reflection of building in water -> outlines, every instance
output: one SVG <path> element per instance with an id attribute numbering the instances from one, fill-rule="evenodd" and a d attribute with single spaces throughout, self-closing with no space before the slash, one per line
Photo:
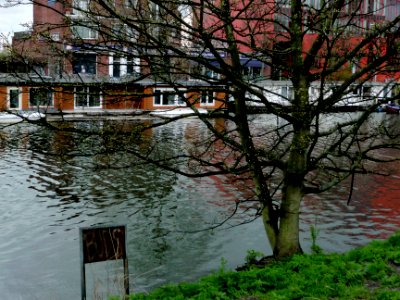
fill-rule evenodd
<path id="1" fill-rule="evenodd" d="M 370 198 L 370 210 L 365 212 L 368 216 L 368 220 L 374 225 L 366 235 L 372 238 L 386 238 L 393 232 L 400 229 L 400 181 L 399 172 L 395 172 L 397 174 L 386 177 L 380 176 L 371 176 L 371 180 L 369 186 L 374 188 L 370 192 L 369 196 Z"/>
<path id="2" fill-rule="evenodd" d="M 207 176 L 207 179 L 199 178 L 193 179 L 200 184 L 204 179 L 217 190 L 216 197 L 212 198 L 208 202 L 217 207 L 223 207 L 231 213 L 238 205 L 238 218 L 244 221 L 243 218 L 249 219 L 254 218 L 257 207 L 256 202 L 252 201 L 254 194 L 254 186 L 252 180 L 246 173 L 238 175 L 232 174 L 225 174 L 220 168 L 222 161 L 225 168 L 233 167 L 238 158 L 236 152 L 232 149 L 219 138 L 215 137 L 206 127 L 207 126 L 197 119 L 192 122 L 188 122 L 184 128 L 184 138 L 186 150 L 189 155 L 193 156 L 193 159 L 189 160 L 188 167 L 189 171 L 194 173 L 214 171 L 222 171 L 219 175 L 215 175 Z M 224 134 L 231 129 L 226 119 L 220 118 L 221 119 L 206 120 L 214 127 L 217 132 Z M 198 162 L 199 158 L 203 162 Z"/>
<path id="3" fill-rule="evenodd" d="M 365 244 L 369 239 L 382 239 L 386 238 L 400 228 L 400 182 L 399 163 L 395 163 L 390 166 L 392 172 L 390 176 L 368 175 L 356 175 L 354 189 L 348 206 L 347 203 L 349 195 L 350 183 L 349 179 L 339 186 L 334 188 L 328 192 L 317 195 L 309 195 L 305 197 L 302 207 L 302 221 L 310 226 L 312 225 L 321 230 L 322 240 L 332 243 L 327 235 L 334 236 L 338 239 L 337 244 L 339 245 L 343 243 L 358 246 Z M 306 235 L 309 236 L 309 227 L 305 227 Z"/>

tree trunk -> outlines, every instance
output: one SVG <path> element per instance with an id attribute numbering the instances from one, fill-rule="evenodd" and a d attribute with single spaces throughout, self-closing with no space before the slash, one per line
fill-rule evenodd
<path id="1" fill-rule="evenodd" d="M 301 187 L 295 186 L 291 186 L 286 188 L 284 199 L 282 200 L 279 230 L 277 241 L 274 250 L 274 255 L 277 259 L 293 255 L 297 253 L 302 253 L 299 238 L 299 225 L 300 207 L 302 196 Z"/>

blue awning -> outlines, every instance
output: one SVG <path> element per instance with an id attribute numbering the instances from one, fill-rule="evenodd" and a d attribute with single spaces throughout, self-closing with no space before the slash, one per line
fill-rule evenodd
<path id="1" fill-rule="evenodd" d="M 257 67 L 262 68 L 263 66 L 263 62 L 259 61 L 260 60 L 245 58 L 241 58 L 240 61 L 242 66 L 247 67 Z"/>

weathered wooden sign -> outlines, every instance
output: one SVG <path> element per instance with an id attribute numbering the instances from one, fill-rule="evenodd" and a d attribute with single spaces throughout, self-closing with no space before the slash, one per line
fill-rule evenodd
<path id="1" fill-rule="evenodd" d="M 125 226 L 117 226 L 113 227 L 93 228 L 86 228 L 81 230 L 82 239 L 83 263 L 90 263 L 111 260 L 124 259 L 126 258 L 125 239 Z"/>
<path id="2" fill-rule="evenodd" d="M 113 260 L 123 259 L 124 263 L 124 286 L 126 295 L 129 295 L 129 278 L 128 263 L 126 251 L 126 226 L 113 226 L 109 227 L 98 227 L 80 228 L 81 254 L 81 261 L 82 267 L 81 271 L 82 299 L 86 299 L 86 283 L 85 264 Z"/>

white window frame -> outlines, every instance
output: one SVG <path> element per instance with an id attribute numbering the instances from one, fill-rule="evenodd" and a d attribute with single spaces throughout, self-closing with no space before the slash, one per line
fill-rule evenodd
<path id="1" fill-rule="evenodd" d="M 21 110 L 22 108 L 22 89 L 18 87 L 8 87 L 7 90 L 7 107 L 11 110 Z M 17 90 L 19 94 L 18 95 L 18 107 L 15 107 L 11 108 L 11 101 L 10 92 L 13 90 Z"/>
<path id="2" fill-rule="evenodd" d="M 102 108 L 103 98 L 102 93 L 99 89 L 99 106 L 90 106 L 90 98 L 89 100 L 90 94 L 90 88 L 94 88 L 85 86 L 81 88 L 87 89 L 86 90 L 86 106 L 78 106 L 77 103 L 77 87 L 74 88 L 74 108 L 79 109 L 83 109 L 98 108 Z M 98 89 L 97 86 L 96 88 Z"/>
<path id="3" fill-rule="evenodd" d="M 200 105 L 203 106 L 214 106 L 215 104 L 215 92 L 211 90 L 204 90 L 200 92 Z M 210 94 L 212 95 L 211 98 L 212 98 L 210 102 Z"/>
<path id="4" fill-rule="evenodd" d="M 109 76 L 114 78 L 114 69 L 115 57 L 118 57 L 120 60 L 120 77 L 133 75 L 141 73 L 140 72 L 140 58 L 136 57 L 132 54 L 133 55 L 118 56 L 112 53 L 110 53 L 109 60 Z M 129 72 L 128 73 L 128 69 L 130 69 L 133 71 Z"/>
<path id="5" fill-rule="evenodd" d="M 127 75 L 131 75 L 140 74 L 140 58 L 132 54 L 133 55 L 127 55 L 125 58 L 125 65 L 126 73 Z M 132 68 L 132 72 L 128 72 L 128 68 Z"/>
<path id="6" fill-rule="evenodd" d="M 179 93 L 178 95 L 176 89 L 170 88 L 154 88 L 153 99 L 153 104 L 154 106 L 163 107 L 169 107 L 186 106 L 186 102 L 184 101 L 180 101 L 179 98 Z M 174 94 L 174 103 L 172 104 L 164 104 L 163 97 L 165 94 L 170 93 Z M 160 93 L 160 103 L 158 104 L 157 105 L 156 100 L 158 92 Z M 186 93 L 183 93 L 183 98 L 187 99 Z M 182 92 L 182 90 L 178 90 L 180 92 Z"/>

